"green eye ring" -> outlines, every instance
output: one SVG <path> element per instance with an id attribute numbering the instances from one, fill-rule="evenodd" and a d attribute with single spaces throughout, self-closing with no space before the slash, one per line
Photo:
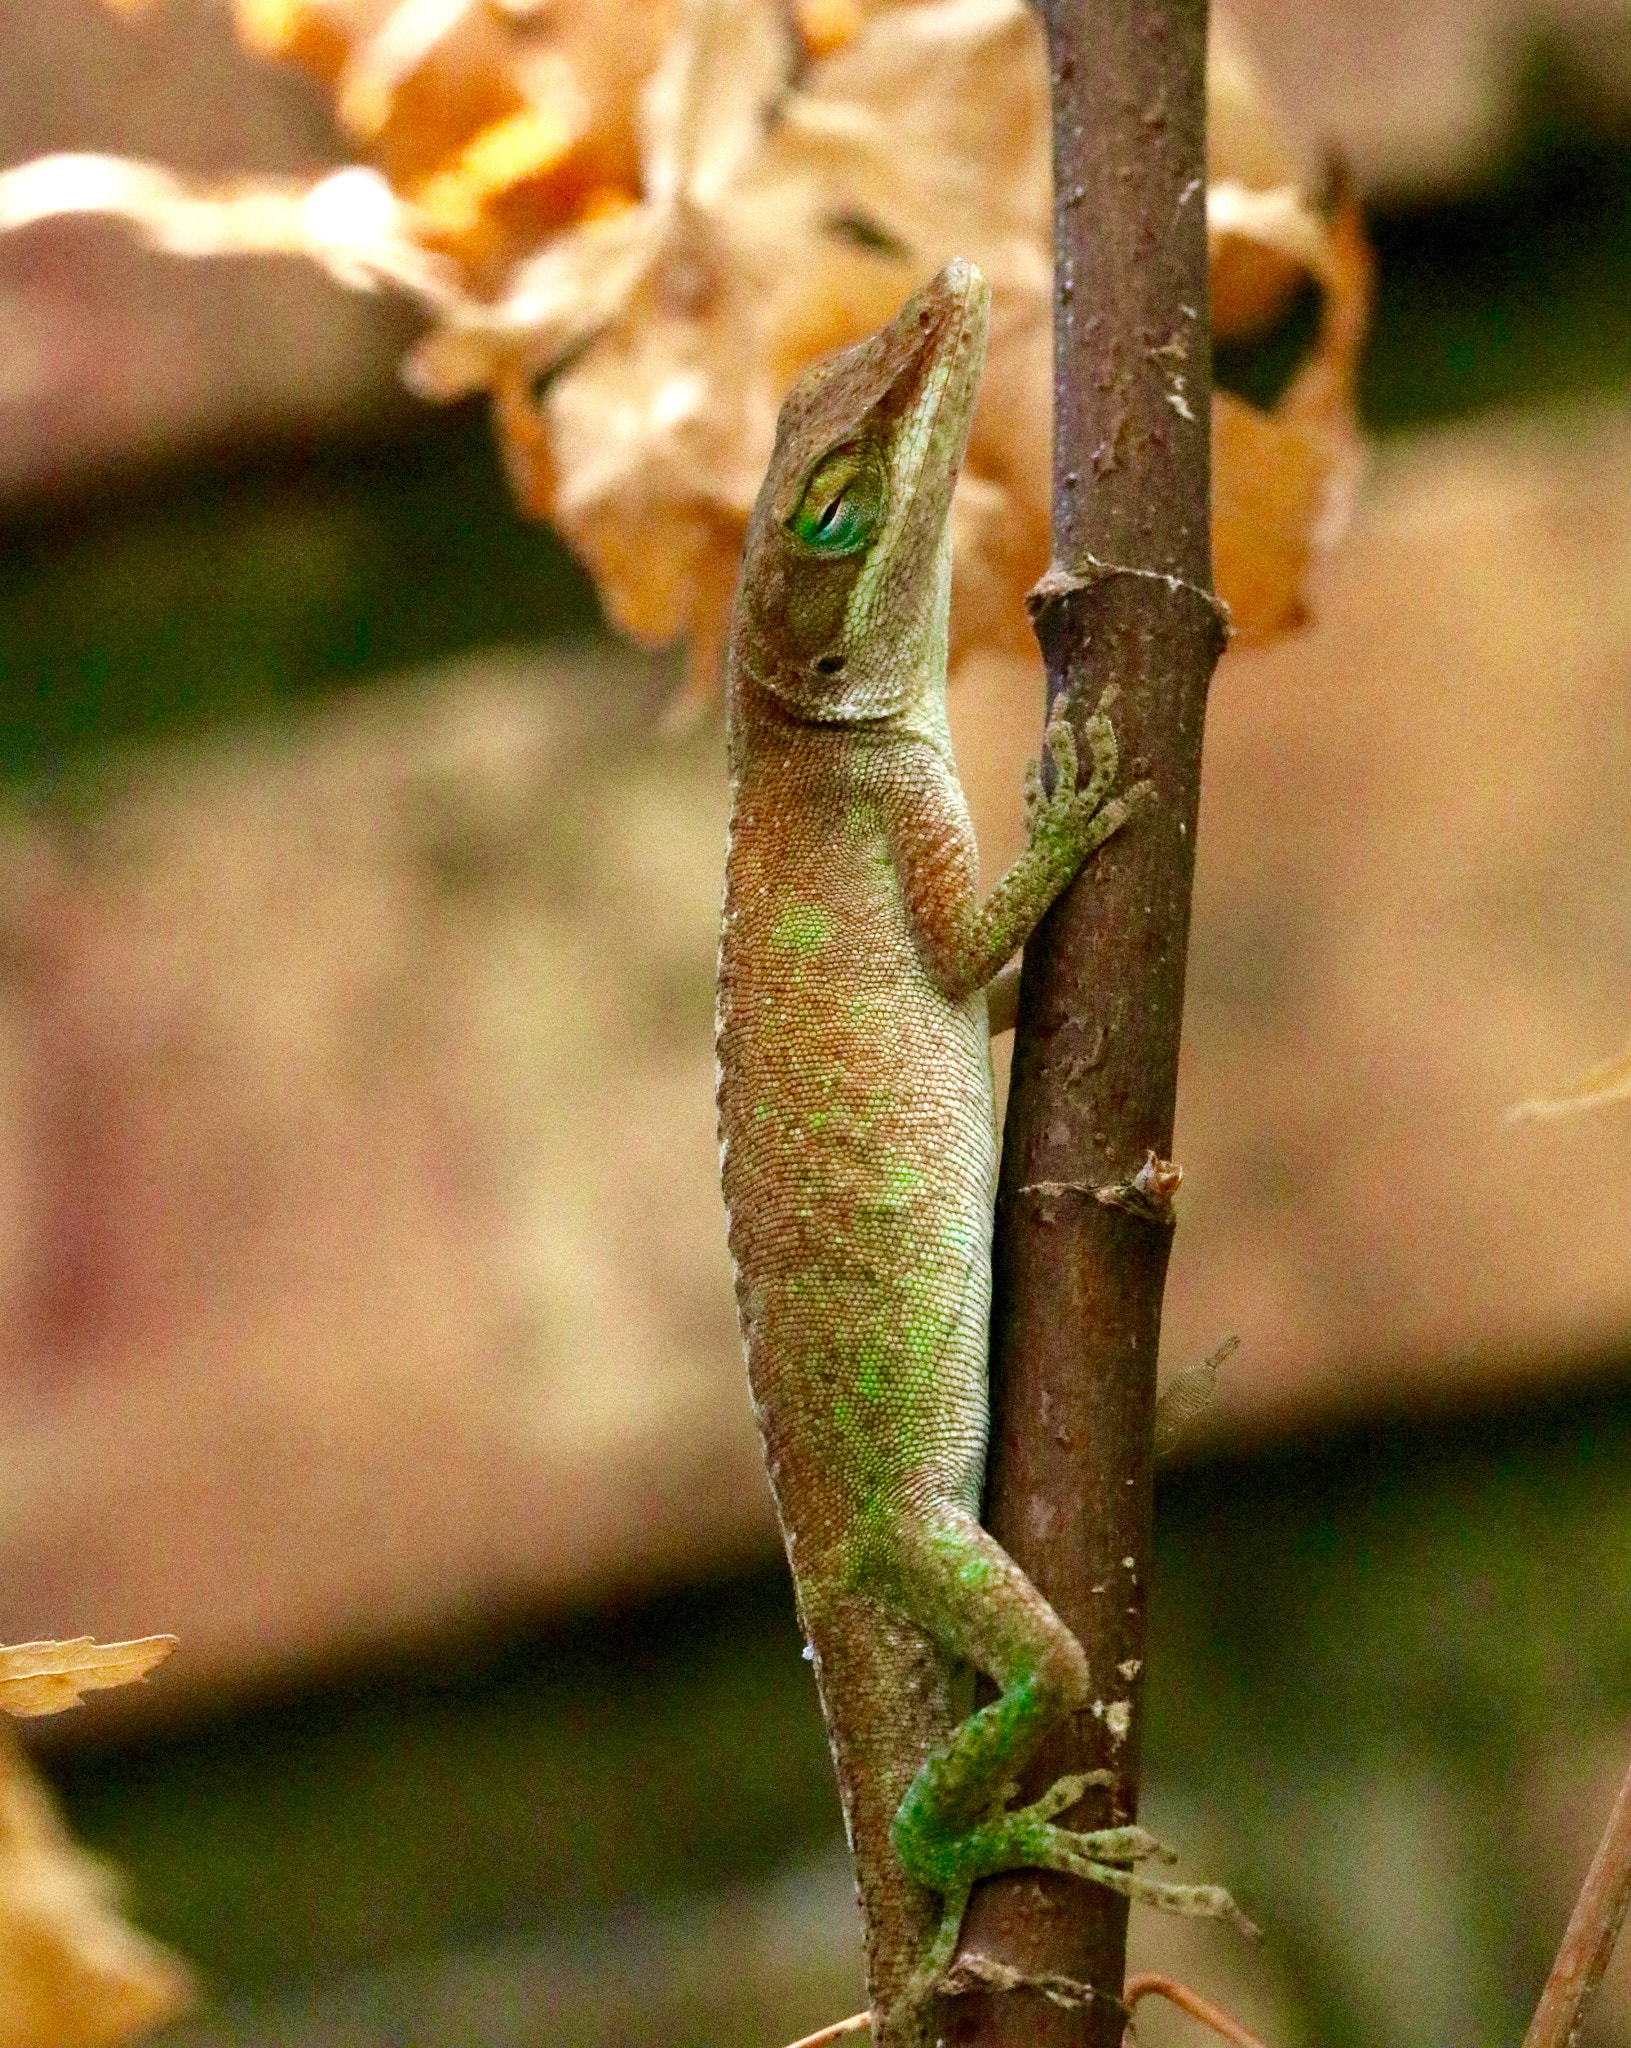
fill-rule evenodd
<path id="1" fill-rule="evenodd" d="M 812 473 L 786 526 L 801 543 L 825 555 L 841 555 L 857 552 L 869 544 L 882 524 L 887 500 L 886 473 L 878 451 L 866 444 L 847 444 L 826 454 Z"/>

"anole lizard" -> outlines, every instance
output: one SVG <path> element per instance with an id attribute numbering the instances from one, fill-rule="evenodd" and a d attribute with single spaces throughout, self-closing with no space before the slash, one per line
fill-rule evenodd
<path id="1" fill-rule="evenodd" d="M 750 1383 L 833 1752 L 861 1900 L 875 2048 L 925 2048 L 935 2037 L 931 1995 L 951 1957 L 971 1884 L 1024 1865 L 1075 1873 L 1176 1911 L 1234 1914 L 1221 1889 L 1153 1884 L 1128 1867 L 1159 1847 L 1137 1827 L 1074 1833 L 1057 1822 L 1088 1781 L 1064 1777 L 1030 1807 L 1009 1808 L 1010 1785 L 1049 1727 L 1093 1697 L 1085 1653 L 1036 1588 L 978 1521 L 987 1432 L 987 1328 L 996 1161 L 986 988 L 1096 847 L 1126 822 L 1147 785 L 1110 799 L 1118 751 L 1103 709 L 1087 726 L 1093 769 L 1080 790 L 1070 728 L 1050 725 L 1051 788 L 1029 777 L 1027 848 L 982 901 L 972 829 L 952 756 L 945 706 L 950 507 L 983 366 L 989 291 L 973 265 L 954 260 L 876 336 L 807 370 L 783 403 L 772 460 L 746 535 L 727 663 L 731 819 L 718 988 L 718 1096 L 723 1184 Z M 968 1715 L 968 1668 L 994 1679 L 999 1698 Z"/>

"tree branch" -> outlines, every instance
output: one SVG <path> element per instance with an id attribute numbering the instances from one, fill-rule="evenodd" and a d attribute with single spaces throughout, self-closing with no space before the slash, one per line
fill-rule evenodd
<path id="1" fill-rule="evenodd" d="M 1149 776 L 1158 795 L 1102 850 L 1027 945 L 998 1206 L 992 1355 L 994 1424 L 986 1519 L 1082 1640 L 1097 1689 L 1094 1710 L 1040 1758 L 1022 1791 L 1032 1797 L 1064 1770 L 1109 1768 L 1116 1781 L 1068 1817 L 1086 1827 L 1135 1817 L 1152 1489 L 1152 1425 L 1160 1309 L 1171 1236 L 1169 1169 L 1206 690 L 1226 633 L 1210 575 L 1210 376 L 1204 162 L 1205 0 L 1040 0 L 1049 38 L 1054 114 L 1055 234 L 1054 563 L 1032 597 L 1050 696 L 1077 728 L 1112 688 L 1124 785 Z M 1071 1879 L 1024 1871 L 981 1886 L 964 1927 L 964 1955 L 991 1959 L 997 1977 L 1077 1982 L 1098 1995 L 1063 2002 L 1039 1988 L 983 1991 L 948 2001 L 948 2041 L 988 2048 L 1115 2048 L 1121 2037 L 1127 1905 L 1110 1891 Z"/>

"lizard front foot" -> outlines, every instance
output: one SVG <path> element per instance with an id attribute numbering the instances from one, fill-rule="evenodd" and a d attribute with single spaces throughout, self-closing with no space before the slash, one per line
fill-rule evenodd
<path id="1" fill-rule="evenodd" d="M 1154 784 L 1142 780 L 1116 799 L 1107 798 L 1119 767 L 1119 750 L 1112 722 L 1102 707 L 1087 721 L 1084 731 L 1093 762 L 1086 787 L 1077 788 L 1079 765 L 1075 736 L 1065 719 L 1050 721 L 1043 739 L 1052 771 L 1052 790 L 1046 789 L 1039 763 L 1031 762 L 1026 771 L 1025 800 L 1028 834 L 1032 843 L 1044 845 L 1071 873 L 1129 819 L 1136 807 L 1154 797 Z"/>

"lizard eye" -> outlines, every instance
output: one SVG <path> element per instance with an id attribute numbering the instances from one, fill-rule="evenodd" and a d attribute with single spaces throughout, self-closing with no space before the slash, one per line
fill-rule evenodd
<path id="1" fill-rule="evenodd" d="M 882 522 L 887 498 L 885 468 L 877 450 L 865 444 L 850 444 L 830 452 L 815 468 L 788 523 L 789 532 L 807 545 L 826 554 L 850 554 L 868 545 Z"/>

